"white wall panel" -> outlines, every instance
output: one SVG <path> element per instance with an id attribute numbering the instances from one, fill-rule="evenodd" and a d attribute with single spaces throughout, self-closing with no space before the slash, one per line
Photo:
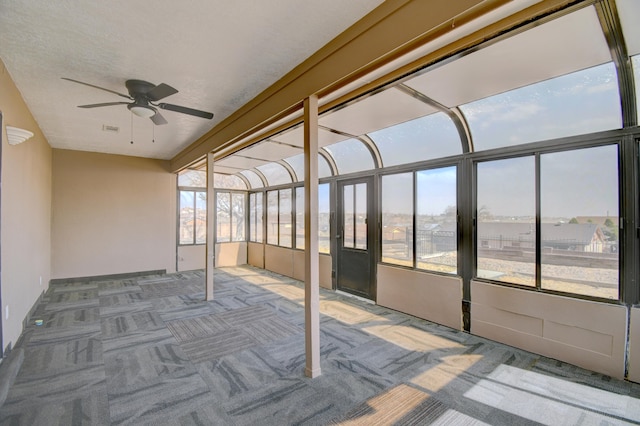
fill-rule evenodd
<path id="1" fill-rule="evenodd" d="M 578 299 L 530 291 L 475 281 L 471 282 L 471 333 L 569 363 L 620 379 L 624 378 L 625 368 L 625 347 L 627 327 L 627 310 L 625 306 Z"/>
<path id="2" fill-rule="evenodd" d="M 462 279 L 455 276 L 446 276 L 377 264 L 377 304 L 384 306 L 460 330 L 462 329 Z"/>

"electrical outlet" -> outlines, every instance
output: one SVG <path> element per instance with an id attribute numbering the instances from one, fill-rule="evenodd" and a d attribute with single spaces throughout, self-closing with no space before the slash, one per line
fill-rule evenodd
<path id="1" fill-rule="evenodd" d="M 5 308 L 5 319 L 8 320 L 9 318 L 9 305 L 6 305 Z"/>
<path id="2" fill-rule="evenodd" d="M 39 279 L 39 285 L 42 286 L 42 276 L 40 276 Z"/>

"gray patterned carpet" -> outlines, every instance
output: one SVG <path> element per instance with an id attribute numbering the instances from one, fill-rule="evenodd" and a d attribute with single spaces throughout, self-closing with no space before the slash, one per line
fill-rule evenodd
<path id="1" fill-rule="evenodd" d="M 332 292 L 321 291 L 321 376 L 315 379 L 304 378 L 304 294 L 301 282 L 250 267 L 217 269 L 214 302 L 203 302 L 204 277 L 202 271 L 122 280 L 62 284 L 51 287 L 33 318 L 43 320 L 43 326 L 30 325 L 23 341 L 24 363 L 0 413 L 0 425 L 248 425 L 343 424 L 534 425 L 574 425 L 640 424 L 640 385 L 620 381 L 453 330 Z"/>

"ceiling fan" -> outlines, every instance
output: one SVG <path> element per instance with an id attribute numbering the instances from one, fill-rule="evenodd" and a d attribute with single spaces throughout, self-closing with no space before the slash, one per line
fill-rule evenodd
<path id="1" fill-rule="evenodd" d="M 150 118 L 155 125 L 160 125 L 167 124 L 166 119 L 159 113 L 158 108 L 190 115 L 207 119 L 213 118 L 213 113 L 172 104 L 162 103 L 157 103 L 158 101 L 178 92 L 175 88 L 163 83 L 156 85 L 145 81 L 132 79 L 125 82 L 129 95 L 124 94 L 108 89 L 69 78 L 61 77 L 65 80 L 106 91 L 128 99 L 133 102 L 126 102 L 122 101 L 83 105 L 77 106 L 80 108 L 92 108 L 119 105 L 127 105 L 127 108 L 135 115 L 145 118 Z"/>

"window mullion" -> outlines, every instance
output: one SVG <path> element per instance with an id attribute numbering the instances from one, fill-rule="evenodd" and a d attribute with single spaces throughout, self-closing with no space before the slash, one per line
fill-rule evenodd
<path id="1" fill-rule="evenodd" d="M 412 210 L 413 214 L 412 221 L 412 254 L 413 268 L 417 268 L 417 216 L 416 212 L 417 204 L 417 189 L 418 191 L 417 175 L 416 171 L 412 171 L 413 185 L 413 197 L 412 204 L 413 202 Z"/>
<path id="2" fill-rule="evenodd" d="M 196 198 L 197 194 L 195 190 L 193 192 L 192 190 L 193 196 L 193 204 L 192 208 L 193 216 L 193 225 L 192 240 L 192 244 L 195 245 L 196 243 L 197 223 L 197 209 L 196 211 L 197 202 Z"/>
<path id="3" fill-rule="evenodd" d="M 535 271 L 536 271 L 535 284 L 536 289 L 541 290 L 541 267 L 542 245 L 541 218 L 541 187 L 540 164 L 540 154 L 535 152 L 535 207 L 536 211 L 535 226 L 536 231 L 535 254 L 535 260 L 536 264 Z"/>
<path id="4" fill-rule="evenodd" d="M 234 205 L 233 194 L 231 191 L 229 194 L 229 228 L 228 241 L 231 242 L 233 241 L 233 223 L 234 225 L 233 215 Z"/>

